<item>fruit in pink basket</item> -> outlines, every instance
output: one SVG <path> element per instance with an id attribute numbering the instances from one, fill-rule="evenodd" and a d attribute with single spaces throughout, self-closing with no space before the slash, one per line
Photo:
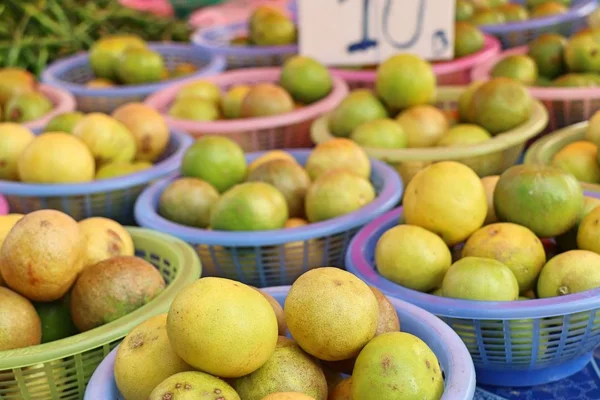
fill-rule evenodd
<path id="1" fill-rule="evenodd" d="M 391 110 L 400 110 L 409 107 L 430 103 L 435 100 L 436 92 L 436 77 L 430 64 L 417 56 L 407 53 L 394 56 L 383 62 L 377 69 L 376 83 L 376 90 L 378 95 Z"/>
<path id="2" fill-rule="evenodd" d="M 0 68 L 0 107 L 3 107 L 10 98 L 21 94 L 33 92 L 36 88 L 36 83 L 34 75 L 27 71 L 19 68 Z"/>
<path id="3" fill-rule="evenodd" d="M 354 129 L 350 137 L 355 142 L 361 146 L 365 147 L 382 148 L 403 148 L 407 147 L 407 134 L 399 123 L 392 119 L 384 118 L 365 122 Z"/>
<path id="4" fill-rule="evenodd" d="M 170 136 L 169 128 L 163 116 L 155 110 L 141 103 L 130 103 L 119 107 L 112 113 L 112 117 L 125 125 L 133 136 L 136 143 L 136 153 L 134 159 L 138 161 L 145 161 L 154 162 L 163 154 L 168 144 Z"/>
<path id="5" fill-rule="evenodd" d="M 82 119 L 84 115 L 82 112 L 75 111 L 73 112 L 67 112 L 57 115 L 50 120 L 44 128 L 44 132 L 59 132 L 72 133 L 74 126 Z"/>
<path id="6" fill-rule="evenodd" d="M 536 63 L 533 59 L 526 55 L 513 55 L 504 58 L 494 66 L 491 72 L 491 77 L 501 77 L 510 78 L 526 85 L 533 85 L 536 81 L 538 77 L 538 68 Z"/>
<path id="7" fill-rule="evenodd" d="M 146 43 L 140 38 L 134 35 L 116 35 L 102 38 L 94 43 L 89 52 L 89 61 L 93 72 L 96 77 L 115 81 L 118 76 L 118 70 L 121 56 L 127 48 L 146 48 Z"/>
<path id="8" fill-rule="evenodd" d="M 241 117 L 241 109 L 242 103 L 245 97 L 248 93 L 250 91 L 251 87 L 247 85 L 238 85 L 229 89 L 225 94 L 222 99 L 221 103 L 221 107 L 223 112 L 223 116 L 228 119 L 236 119 Z"/>
<path id="9" fill-rule="evenodd" d="M 168 114 L 172 117 L 185 120 L 202 121 L 212 121 L 220 119 L 220 111 L 218 105 L 211 101 L 203 98 L 195 97 L 188 97 L 175 100 L 168 110 Z"/>
<path id="10" fill-rule="evenodd" d="M 500 221 L 511 222 L 524 226 L 530 229 L 539 237 L 545 238 L 558 236 L 568 231 L 577 223 L 584 201 L 584 195 L 580 184 L 574 176 L 555 167 L 539 165 L 516 165 L 505 171 L 500 177 L 494 193 L 494 203 L 496 213 Z"/>
<path id="11" fill-rule="evenodd" d="M 0 351 L 22 348 L 37 345 L 41 343 L 41 321 L 35 309 L 29 300 L 15 292 L 0 286 L 0 333 Z"/>
<path id="12" fill-rule="evenodd" d="M 364 150 L 351 140 L 343 138 L 335 138 L 319 144 L 312 150 L 306 162 L 305 168 L 312 180 L 316 179 L 322 175 L 333 170 L 340 169 L 344 169 L 366 179 L 370 178 L 371 170 L 371 162 Z"/>
<path id="13" fill-rule="evenodd" d="M 538 69 L 539 75 L 549 79 L 554 79 L 565 73 L 566 69 L 564 53 L 567 43 L 567 39 L 561 35 L 550 33 L 546 33 L 533 40 L 529 45 L 528 55 L 534 60 Z"/>
<path id="14" fill-rule="evenodd" d="M 78 183 L 91 181 L 94 177 L 95 167 L 94 157 L 83 141 L 72 135 L 59 132 L 49 132 L 35 138 L 23 151 L 18 160 L 18 173 L 21 181 L 31 183 Z"/>
<path id="15" fill-rule="evenodd" d="M 210 184 L 200 179 L 183 177 L 175 180 L 168 185 L 160 196 L 158 210 L 159 214 L 169 220 L 183 225 L 200 228 L 204 228 L 209 227 L 211 211 L 212 208 L 219 198 L 219 192 Z"/>
<path id="16" fill-rule="evenodd" d="M 567 295 L 582 292 L 600 287 L 600 255 L 591 251 L 585 250 L 571 250 L 553 257 L 544 267 L 540 274 L 537 286 L 537 293 L 539 298 L 546 298 Z"/>
<path id="17" fill-rule="evenodd" d="M 183 157 L 181 168 L 181 172 L 183 176 L 196 178 L 206 181 L 222 193 L 245 179 L 247 171 L 246 159 L 242 148 L 232 140 L 225 137 L 215 136 L 207 136 L 197 140 L 192 146 L 190 146 L 186 151 Z"/>
<path id="18" fill-rule="evenodd" d="M 282 159 L 294 162 L 297 160 L 289 153 L 285 151 L 281 150 L 271 150 L 266 152 L 262 155 L 254 159 L 248 166 L 248 173 L 250 173 L 261 165 L 267 162 L 274 160 Z"/>
<path id="19" fill-rule="evenodd" d="M 18 169 L 18 159 L 28 145 L 33 141 L 35 137 L 31 131 L 22 125 L 14 123 L 0 123 L 0 180 L 19 180 Z"/>
<path id="20" fill-rule="evenodd" d="M 557 1 L 548 1 L 533 8 L 530 14 L 531 18 L 541 18 L 556 15 L 567 13 L 569 8 Z"/>
<path id="21" fill-rule="evenodd" d="M 212 102 L 218 104 L 221 100 L 221 88 L 212 82 L 208 81 L 201 80 L 185 84 L 177 93 L 176 98 L 177 100 L 182 99 L 188 97 L 201 98 Z"/>
<path id="22" fill-rule="evenodd" d="M 480 29 L 468 22 L 457 22 L 455 25 L 455 33 L 454 54 L 455 58 L 463 57 L 480 51 L 484 46 L 485 42 L 485 38 Z"/>
<path id="23" fill-rule="evenodd" d="M 290 112 L 294 110 L 294 103 L 291 95 L 281 87 L 277 85 L 269 83 L 261 83 L 252 87 L 243 99 L 241 107 L 241 118 L 250 118 L 274 116 Z"/>
<path id="24" fill-rule="evenodd" d="M 161 81 L 165 68 L 164 61 L 160 53 L 146 48 L 128 48 L 122 54 L 119 60 L 119 64 L 117 74 L 120 82 L 129 85 L 137 85 Z"/>
<path id="25" fill-rule="evenodd" d="M 516 3 L 507 3 L 500 6 L 496 9 L 503 14 L 505 21 L 509 23 L 513 22 L 517 22 L 526 21 L 529 17 L 529 13 L 525 7 L 520 4 Z"/>
<path id="26" fill-rule="evenodd" d="M 396 120 L 404 130 L 407 136 L 407 144 L 409 148 L 431 147 L 435 145 L 449 128 L 449 122 L 445 114 L 436 107 L 428 105 L 421 105 L 408 108 L 397 116 Z"/>
<path id="27" fill-rule="evenodd" d="M 570 39 L 566 45 L 564 53 L 565 61 L 569 71 L 576 73 L 579 72 L 589 72 L 596 73 L 600 72 L 600 42 L 590 33 L 577 35 Z"/>
<path id="28" fill-rule="evenodd" d="M 479 257 L 472 257 L 468 256 L 461 259 L 453 264 L 447 272 L 442 284 L 442 293 L 444 297 L 482 301 L 512 301 L 517 300 L 519 293 L 519 285 L 517 280 L 510 268 L 497 260 Z"/>
<path id="29" fill-rule="evenodd" d="M 252 43 L 259 46 L 278 46 L 292 44 L 296 42 L 297 34 L 296 27 L 293 21 L 283 13 L 273 9 L 266 12 L 255 13 L 251 18 L 249 37 Z"/>
<path id="30" fill-rule="evenodd" d="M 187 400 L 211 400 L 215 399 L 232 400 L 240 400 L 240 396 L 236 392 L 228 383 L 221 379 L 205 373 L 197 371 L 187 371 L 178 373 L 162 381 L 151 393 L 147 400 L 161 400 L 170 399 Z"/>
<path id="31" fill-rule="evenodd" d="M 304 104 L 311 104 L 325 97 L 331 92 L 333 84 L 332 78 L 328 69 L 322 64 L 312 58 L 300 56 L 295 56 L 285 62 L 282 68 L 279 84 L 290 93 L 294 100 Z"/>
<path id="32" fill-rule="evenodd" d="M 360 125 L 371 120 L 382 119 L 388 117 L 388 112 L 372 91 L 365 89 L 359 89 L 351 92 L 334 110 L 329 116 L 328 125 L 329 129 L 334 136 L 341 137 L 349 137 L 354 130 Z"/>
<path id="33" fill-rule="evenodd" d="M 8 122 L 16 122 L 21 123 L 36 120 L 42 117 L 52 110 L 53 106 L 52 102 L 40 92 L 29 92 L 13 96 L 8 100 L 4 106 L 4 119 Z"/>
<path id="34" fill-rule="evenodd" d="M 555 154 L 552 160 L 552 165 L 572 174 L 581 182 L 594 183 L 600 183 L 600 167 L 597 160 L 598 156 L 598 146 L 588 141 L 582 140 L 570 143 Z"/>

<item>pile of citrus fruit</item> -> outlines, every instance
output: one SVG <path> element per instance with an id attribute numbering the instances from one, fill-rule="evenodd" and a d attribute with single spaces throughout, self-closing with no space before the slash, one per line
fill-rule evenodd
<path id="1" fill-rule="evenodd" d="M 27 71 L 17 68 L 0 68 L 0 121 L 19 123 L 23 123 L 39 119 L 50 112 L 53 108 L 53 102 L 40 91 L 34 75 Z"/>

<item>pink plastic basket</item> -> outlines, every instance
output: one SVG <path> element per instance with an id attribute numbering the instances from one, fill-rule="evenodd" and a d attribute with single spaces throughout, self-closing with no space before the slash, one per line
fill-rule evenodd
<path id="1" fill-rule="evenodd" d="M 51 112 L 39 119 L 22 124 L 30 129 L 43 129 L 50 120 L 57 115 L 67 112 L 75 111 L 76 103 L 74 98 L 68 91 L 44 84 L 40 84 L 39 87 L 40 92 L 50 99 L 54 106 Z"/>
<path id="2" fill-rule="evenodd" d="M 472 69 L 478 65 L 496 57 L 501 52 L 501 44 L 494 36 L 486 35 L 484 48 L 477 53 L 454 60 L 445 62 L 439 62 L 433 63 L 433 67 L 438 79 L 438 85 L 463 85 L 469 83 L 471 80 Z M 367 88 L 373 89 L 375 85 L 376 71 L 372 70 L 361 71 L 336 69 L 333 74 L 340 77 L 346 81 L 351 89 Z"/>
<path id="3" fill-rule="evenodd" d="M 549 132 L 583 121 L 588 120 L 594 112 L 600 109 L 600 88 L 573 88 L 551 87 L 531 87 L 530 91 L 533 97 L 540 100 L 547 108 L 549 115 L 549 123 L 545 132 Z M 528 50 L 528 46 L 522 46 L 505 51 L 493 58 L 473 69 L 472 74 L 472 80 L 486 80 L 490 78 L 491 71 L 494 65 L 504 58 L 513 55 L 518 55 L 527 54 Z"/>
<path id="4" fill-rule="evenodd" d="M 9 213 L 9 207 L 7 202 L 5 198 L 1 195 L 0 196 L 0 215 L 5 215 Z"/>
<path id="5" fill-rule="evenodd" d="M 152 13 L 156 15 L 170 17 L 174 15 L 174 11 L 172 5 L 166 0 L 119 0 L 119 3 L 124 6 L 141 11 Z"/>
<path id="6" fill-rule="evenodd" d="M 285 148 L 302 148 L 311 147 L 310 128 L 313 121 L 324 114 L 334 109 L 348 93 L 348 86 L 340 77 L 334 77 L 334 84 L 331 93 L 325 98 L 315 103 L 279 116 L 232 120 L 222 120 L 207 122 L 201 122 L 171 118 L 166 114 L 179 89 L 189 82 L 173 85 L 154 94 L 146 99 L 145 104 L 156 109 L 165 116 L 167 122 L 171 128 L 186 132 L 197 138 L 206 135 L 225 135 L 239 143 L 242 148 L 247 152 Z M 258 68 L 226 72 L 215 76 L 205 78 L 200 80 L 212 82 L 226 90 L 233 85 L 246 84 L 255 84 L 265 82 L 277 82 L 280 75 L 280 68 Z"/>

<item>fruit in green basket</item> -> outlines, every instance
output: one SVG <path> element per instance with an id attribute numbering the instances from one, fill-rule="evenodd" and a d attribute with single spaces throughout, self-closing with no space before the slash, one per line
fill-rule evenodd
<path id="1" fill-rule="evenodd" d="M 458 101 L 458 105 L 459 121 L 466 122 L 470 123 L 474 121 L 471 115 L 471 108 L 472 99 L 474 94 L 486 81 L 475 81 L 470 84 L 460 95 Z"/>
<path id="2" fill-rule="evenodd" d="M 81 139 L 90 149 L 95 161 L 97 168 L 113 162 L 127 162 L 132 161 L 137 151 L 135 139 L 129 130 L 124 124 L 109 116 L 101 113 L 91 113 L 84 116 L 75 126 L 73 130 L 73 135 Z"/>
<path id="3" fill-rule="evenodd" d="M 516 301 L 519 295 L 519 285 L 517 280 L 511 269 L 502 263 L 494 259 L 479 257 L 474 257 L 468 256 L 463 258 L 456 262 L 449 268 L 443 280 L 442 289 L 443 296 L 452 298 L 481 301 Z"/>
<path id="4" fill-rule="evenodd" d="M 125 50 L 129 48 L 147 48 L 146 43 L 140 38 L 134 35 L 116 35 L 102 38 L 93 44 L 89 52 L 89 58 L 90 66 L 96 77 L 111 80 L 113 81 L 117 79 L 120 59 Z"/>
<path id="5" fill-rule="evenodd" d="M 322 64 L 312 58 L 300 56 L 295 56 L 286 61 L 282 68 L 279 82 L 282 87 L 290 93 L 294 100 L 304 104 L 311 104 L 325 97 L 331 92 L 333 85 L 333 81 L 329 70 Z"/>
<path id="6" fill-rule="evenodd" d="M 352 400 L 351 386 L 352 384 L 352 378 L 348 377 L 343 380 L 337 384 L 331 392 L 330 392 L 328 400 Z"/>
<path id="7" fill-rule="evenodd" d="M 225 378 L 235 378 L 250 374 L 265 364 L 274 352 L 278 336 L 277 319 L 269 302 L 256 290 L 244 284 L 227 279 L 226 278 L 202 278 L 180 291 L 172 302 L 167 321 L 167 328 L 169 339 L 176 353 L 195 368 Z M 225 313 L 223 308 L 224 304 L 228 305 Z M 204 318 L 195 318 L 202 314 Z M 197 332 L 206 332 L 199 336 Z"/>
<path id="8" fill-rule="evenodd" d="M 588 125 L 586 130 L 584 139 L 593 143 L 600 146 L 600 112 L 596 111 L 588 121 Z"/>
<path id="9" fill-rule="evenodd" d="M 407 136 L 402 126 L 393 119 L 384 118 L 365 122 L 354 129 L 350 137 L 356 143 L 363 147 L 384 148 L 396 149 L 407 147 Z"/>
<path id="10" fill-rule="evenodd" d="M 522 226 L 510 223 L 495 223 L 483 227 L 470 236 L 462 250 L 462 257 L 480 257 L 494 259 L 506 265 L 513 273 L 517 279 L 520 293 L 524 293 L 533 288 L 540 271 L 546 261 L 545 249 L 539 238 L 530 230 Z"/>
<path id="11" fill-rule="evenodd" d="M 129 163 L 131 162 L 116 162 L 105 164 L 98 169 L 95 176 L 95 180 L 108 179 L 130 175 L 137 172 L 153 167 L 152 163 L 140 161 L 142 162 Z"/>
<path id="12" fill-rule="evenodd" d="M 351 391 L 353 399 L 398 399 L 400 389 L 402 397 L 407 399 L 440 400 L 444 391 L 444 381 L 439 361 L 427 344 L 417 337 L 411 334 L 402 332 L 392 332 L 378 336 L 368 343 L 358 356 L 352 377 Z"/>
<path id="13" fill-rule="evenodd" d="M 583 192 L 580 184 L 574 176 L 555 167 L 539 165 L 516 165 L 505 171 L 500 177 L 494 193 L 494 203 L 496 213 L 500 221 L 511 222 L 527 227 L 539 237 L 554 237 L 564 233 L 576 224 L 583 204 Z"/>
<path id="14" fill-rule="evenodd" d="M 329 172 L 318 177 L 309 188 L 306 195 L 305 208 L 307 219 L 311 222 L 318 222 L 342 216 L 358 210 L 375 199 L 376 193 L 371 183 L 366 179 L 346 169 L 337 169 Z"/>
<path id="15" fill-rule="evenodd" d="M 72 133 L 74 126 L 82 119 L 84 115 L 82 112 L 75 111 L 73 112 L 66 112 L 55 116 L 48 122 L 44 128 L 44 132 L 59 132 Z"/>
<path id="16" fill-rule="evenodd" d="M 236 392 L 228 383 L 214 376 L 198 371 L 188 371 L 175 374 L 164 380 L 152 391 L 147 400 L 163 400 L 167 399 L 180 400 L 212 400 L 216 399 L 231 400 L 240 400 L 240 396 Z"/>
<path id="17" fill-rule="evenodd" d="M 247 179 L 248 182 L 264 182 L 272 185 L 280 191 L 285 197 L 288 208 L 289 218 L 303 217 L 305 212 L 304 209 L 304 200 L 311 181 L 306 171 L 294 161 L 282 159 L 276 159 L 262 164 L 249 173 Z"/>
<path id="18" fill-rule="evenodd" d="M 183 177 L 175 180 L 167 186 L 161 195 L 159 200 L 158 211 L 160 215 L 169 220 L 183 225 L 200 228 L 206 228 L 210 222 L 211 209 L 219 198 L 219 192 L 210 184 L 200 179 Z"/>
<path id="19" fill-rule="evenodd" d="M 263 366 L 249 375 L 231 380 L 231 384 L 240 397 L 246 400 L 261 400 L 266 396 L 272 393 L 291 391 L 303 393 L 309 395 L 318 400 L 327 400 L 328 391 L 326 379 L 317 359 L 304 352 L 294 340 L 280 336 L 274 352 Z"/>
<path id="20" fill-rule="evenodd" d="M 480 179 L 485 189 L 487 198 L 488 208 L 486 218 L 483 225 L 486 225 L 497 222 L 497 219 L 493 202 L 494 192 L 497 183 L 499 179 L 499 175 L 495 175 L 491 176 L 487 176 Z"/>
<path id="21" fill-rule="evenodd" d="M 293 111 L 295 106 L 292 97 L 281 87 L 277 85 L 269 83 L 259 83 L 251 88 L 242 101 L 240 112 L 241 118 L 247 118 L 266 117 L 279 115 Z"/>
<path id="22" fill-rule="evenodd" d="M 350 273 L 333 267 L 325 267 L 311 270 L 305 273 L 294 282 L 285 301 L 284 310 L 289 331 L 302 349 L 308 353 L 324 361 L 340 361 L 355 357 L 374 336 L 377 326 L 379 312 L 377 299 L 369 286 Z"/>
<path id="23" fill-rule="evenodd" d="M 118 223 L 110 219 L 101 217 L 90 217 L 80 221 L 79 226 L 85 242 L 83 268 L 93 265 L 99 262 L 115 256 L 134 256 L 134 245 L 132 237 L 125 228 Z"/>
<path id="24" fill-rule="evenodd" d="M 4 107 L 4 119 L 8 122 L 16 122 L 21 123 L 36 120 L 42 117 L 52 110 L 53 106 L 52 102 L 40 92 L 30 92 L 28 93 L 24 93 L 11 97 L 6 103 Z"/>
<path id="25" fill-rule="evenodd" d="M 281 150 L 272 150 L 266 152 L 262 155 L 258 157 L 248 165 L 248 173 L 250 173 L 261 165 L 270 161 L 275 160 L 282 159 L 294 162 L 297 160 L 289 153 L 285 151 Z"/>
<path id="26" fill-rule="evenodd" d="M 474 14 L 469 21 L 470 22 L 478 26 L 483 26 L 503 24 L 506 22 L 505 16 L 503 12 L 499 10 L 495 9 L 478 9 Z"/>
<path id="27" fill-rule="evenodd" d="M 349 137 L 354 130 L 356 128 L 362 124 L 369 121 L 388 117 L 388 112 L 372 91 L 365 89 L 359 89 L 351 92 L 334 110 L 329 117 L 328 126 L 333 136 L 342 137 Z"/>
<path id="28" fill-rule="evenodd" d="M 434 146 L 449 128 L 449 122 L 445 114 L 436 107 L 428 105 L 409 107 L 397 116 L 396 120 L 403 129 L 407 136 L 407 146 L 410 148 L 415 148 L 430 147 Z"/>
<path id="29" fill-rule="evenodd" d="M 563 14 L 569 11 L 568 7 L 556 1 L 548 1 L 533 8 L 531 12 L 531 18 L 541 18 L 550 16 Z"/>
<path id="30" fill-rule="evenodd" d="M 136 145 L 136 152 L 134 160 L 154 162 L 163 154 L 169 142 L 170 134 L 169 128 L 163 116 L 155 110 L 141 103 L 129 103 L 119 107 L 112 112 L 112 117 L 126 126 L 135 139 Z"/>
<path id="31" fill-rule="evenodd" d="M 42 334 L 40 318 L 37 314 L 35 309 L 28 299 L 4 287 L 0 287 L 0 351 L 22 348 L 36 345 L 41 343 Z"/>
<path id="32" fill-rule="evenodd" d="M 29 183 L 78 183 L 91 181 L 94 177 L 95 164 L 93 156 L 87 146 L 79 139 L 69 134 L 58 132 L 50 132 L 36 137 L 22 152 L 18 160 L 18 174 L 21 181 Z"/>
<path id="33" fill-rule="evenodd" d="M 474 124 L 459 124 L 450 128 L 441 138 L 437 143 L 437 146 L 446 147 L 459 146 L 475 144 L 486 141 L 491 139 L 491 135 L 484 129 Z"/>
<path id="34" fill-rule="evenodd" d="M 567 42 L 564 53 L 565 61 L 569 71 L 574 73 L 581 72 L 600 72 L 600 42 L 595 39 L 592 34 L 581 34 L 573 37 Z"/>
<path id="35" fill-rule="evenodd" d="M 236 143 L 230 139 L 224 137 L 214 136 L 207 136 L 197 140 L 192 146 L 190 146 L 186 151 L 183 157 L 181 168 L 181 172 L 182 176 L 197 178 L 205 181 L 209 183 L 222 193 L 245 179 L 247 170 L 246 160 L 242 148 Z"/>
<path id="36" fill-rule="evenodd" d="M 598 146 L 588 141 L 582 140 L 570 143 L 555 154 L 552 159 L 552 165 L 572 174 L 580 181 L 590 183 L 600 183 L 600 167 L 597 160 L 598 156 Z"/>
<path id="37" fill-rule="evenodd" d="M 262 399 L 263 400 L 317 400 L 312 397 L 304 394 L 303 393 L 293 392 L 279 392 L 281 393 L 276 393 L 270 394 Z"/>
<path id="38" fill-rule="evenodd" d="M 537 294 L 540 299 L 545 298 L 567 295 L 582 292 L 600 287 L 600 255 L 591 251 L 585 250 L 571 250 L 556 256 L 549 260 L 542 270 L 539 277 L 537 285 Z"/>
<path id="39" fill-rule="evenodd" d="M 431 103 L 435 100 L 436 92 L 436 76 L 433 71 L 431 64 L 415 55 L 406 53 L 393 56 L 382 63 L 377 70 L 375 86 L 377 94 L 390 109 L 395 110 L 400 110 L 409 107 Z"/>
<path id="40" fill-rule="evenodd" d="M 493 77 L 501 77 L 510 78 L 526 85 L 533 85 L 536 81 L 538 77 L 538 68 L 535 61 L 530 57 L 526 55 L 512 55 L 503 59 L 492 68 L 491 75 Z"/>
<path id="41" fill-rule="evenodd" d="M 6 237 L 0 253 L 0 272 L 7 286 L 33 301 L 49 302 L 62 298 L 69 290 L 83 266 L 84 240 L 77 222 L 67 215 L 61 212 L 53 210 L 38 210 L 25 215 L 12 229 Z"/>
<path id="42" fill-rule="evenodd" d="M 371 173 L 371 163 L 365 151 L 359 146 L 351 140 L 343 138 L 335 138 L 319 144 L 312 150 L 306 162 L 305 168 L 312 180 L 315 180 L 326 173 L 338 169 L 344 169 L 354 173 L 360 177 L 368 179 Z"/>
<path id="43" fill-rule="evenodd" d="M 9 99 L 16 96 L 27 93 L 34 92 L 36 88 L 36 81 L 34 75 L 27 71 L 19 68 L 0 68 L 0 105 L 2 109 Z"/>
<path id="44" fill-rule="evenodd" d="M 220 102 L 222 97 L 221 88 L 212 82 L 203 80 L 187 83 L 178 90 L 176 97 L 177 100 L 189 97 L 200 98 L 210 101 L 216 104 Z"/>
<path id="45" fill-rule="evenodd" d="M 525 86 L 511 79 L 500 77 L 494 78 L 483 84 L 474 92 L 471 103 L 470 117 L 473 123 L 478 124 L 493 135 L 511 130 L 526 122 L 529 118 L 532 112 L 533 102 L 531 95 Z"/>
<path id="46" fill-rule="evenodd" d="M 149 83 L 159 82 L 162 78 L 165 68 L 164 61 L 160 53 L 154 51 L 147 48 L 128 48 L 122 54 L 120 58 L 117 73 L 119 81 L 127 85 L 137 85 Z"/>
<path id="47" fill-rule="evenodd" d="M 212 208 L 210 224 L 213 230 L 234 231 L 257 231 L 282 229 L 289 215 L 285 197 L 280 191 L 270 184 L 262 182 L 247 182 L 235 186 L 224 193 Z"/>
<path id="48" fill-rule="evenodd" d="M 600 211 L 598 208 L 598 202 L 596 201 L 592 203 L 588 203 L 588 210 L 587 214 L 583 214 L 579 226 L 577 234 L 577 246 L 579 249 L 592 251 L 596 253 L 600 254 L 600 241 L 598 224 L 600 220 Z"/>
<path id="49" fill-rule="evenodd" d="M 297 31 L 294 22 L 284 14 L 277 11 L 265 13 L 259 16 L 255 14 L 251 20 L 249 36 L 251 43 L 260 46 L 276 46 L 292 44 L 296 42 L 297 36 Z"/>
<path id="50" fill-rule="evenodd" d="M 552 33 L 545 33 L 532 41 L 529 45 L 528 55 L 535 61 L 540 76 L 550 79 L 555 79 L 566 72 L 566 68 L 564 55 L 565 47 L 567 44 L 567 39 L 560 35 Z"/>
<path id="51" fill-rule="evenodd" d="M 485 190 L 479 177 L 468 167 L 460 163 L 452 161 L 446 161 L 433 164 L 418 172 L 407 186 L 403 201 L 404 207 L 404 216 L 407 224 L 419 226 L 439 235 L 448 245 L 452 246 L 465 240 L 483 225 L 487 212 L 487 202 Z"/>
<path id="52" fill-rule="evenodd" d="M 478 52 L 484 47 L 485 41 L 485 37 L 479 28 L 468 22 L 457 22 L 455 25 L 455 35 L 454 52 L 455 58 L 463 57 Z"/>
<path id="53" fill-rule="evenodd" d="M 474 13 L 474 5 L 467 0 L 456 0 L 455 19 L 457 21 L 466 21 L 470 19 Z"/>
<path id="54" fill-rule="evenodd" d="M 542 76 L 538 76 L 538 78 L 535 83 L 534 86 L 541 87 L 549 87 L 553 84 L 551 80 L 547 78 Z"/>
<path id="55" fill-rule="evenodd" d="M 113 81 L 107 79 L 101 78 L 96 78 L 87 82 L 85 86 L 92 89 L 98 89 L 109 88 L 117 86 Z"/>
<path id="56" fill-rule="evenodd" d="M 189 97 L 175 100 L 168 110 L 168 114 L 172 117 L 180 119 L 198 121 L 214 121 L 220 119 L 220 111 L 218 105 L 213 102 L 206 99 L 195 97 Z"/>
<path id="57" fill-rule="evenodd" d="M 573 250 L 578 248 L 577 241 L 577 237 L 579 229 L 582 219 L 590 213 L 596 208 L 600 205 L 600 199 L 593 197 L 584 196 L 584 205 L 581 210 L 577 224 L 565 233 L 556 237 L 555 240 L 560 249 L 564 251 Z"/>
<path id="58" fill-rule="evenodd" d="M 35 137 L 31 131 L 22 125 L 14 123 L 0 123 L 0 180 L 19 180 L 18 167 L 18 159 L 28 145 L 33 141 Z"/>
<path id="59" fill-rule="evenodd" d="M 115 256 L 86 267 L 79 276 L 71 292 L 71 302 L 70 306 L 73 322 L 82 333 L 116 320 L 132 312 L 146 304 L 160 294 L 166 285 L 164 279 L 158 270 L 151 264 L 141 258 L 130 256 Z"/>
<path id="60" fill-rule="evenodd" d="M 245 97 L 248 93 L 250 91 L 251 87 L 247 85 L 237 85 L 229 89 L 222 98 L 221 103 L 221 107 L 223 112 L 223 116 L 228 119 L 237 119 L 241 117 L 241 106 L 243 101 Z"/>
<path id="61" fill-rule="evenodd" d="M 69 306 L 70 298 L 69 294 L 61 299 L 47 303 L 35 303 L 34 306 L 37 313 L 41 321 L 42 331 L 42 338 L 41 343 L 46 343 L 58 340 L 72 336 L 78 333 L 77 329 L 72 321 Z"/>
<path id="62" fill-rule="evenodd" d="M 262 294 L 267 300 L 272 307 L 277 319 L 278 327 L 278 332 L 279 336 L 285 336 L 287 332 L 287 324 L 286 324 L 282 306 L 280 304 L 275 298 L 268 293 L 259 289 L 254 288 Z"/>
<path id="63" fill-rule="evenodd" d="M 520 4 L 516 3 L 508 3 L 500 6 L 496 9 L 503 14 L 504 20 L 508 23 L 525 21 L 529 19 L 529 13 L 525 7 Z"/>
<path id="64" fill-rule="evenodd" d="M 440 286 L 446 272 L 452 263 L 450 249 L 439 236 L 418 226 L 402 224 L 394 227 L 385 232 L 378 241 L 375 250 L 375 263 L 380 274 L 386 278 L 410 289 L 427 292 Z"/>
<path id="65" fill-rule="evenodd" d="M 170 344 L 167 332 L 167 314 L 162 314 L 151 317 L 131 330 L 120 345 L 115 358 L 114 375 L 117 387 L 125 399 L 132 400 L 147 400 L 154 389 L 162 382 L 171 376 L 180 372 L 191 371 L 193 368 L 177 355 Z"/>

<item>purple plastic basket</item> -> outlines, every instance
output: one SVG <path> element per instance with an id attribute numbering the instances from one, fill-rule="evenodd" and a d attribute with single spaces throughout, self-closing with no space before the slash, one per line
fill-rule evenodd
<path id="1" fill-rule="evenodd" d="M 346 260 L 347 269 L 372 286 L 376 287 L 388 296 L 406 301 L 423 308 L 439 317 L 454 329 L 467 345 L 475 365 L 478 383 L 499 386 L 519 387 L 539 385 L 562 379 L 579 371 L 592 359 L 594 349 L 600 344 L 600 289 L 565 296 L 543 299 L 507 302 L 483 302 L 446 298 L 412 290 L 399 285 L 381 276 L 376 270 L 374 256 L 377 241 L 387 230 L 403 222 L 401 206 L 381 216 L 362 228 L 351 242 Z M 600 198 L 600 194 L 586 193 L 586 195 Z"/>
<path id="2" fill-rule="evenodd" d="M 248 36 L 248 29 L 246 21 L 228 25 L 211 27 L 197 30 L 191 37 L 191 42 L 199 49 L 213 55 L 225 57 L 228 69 L 234 69 L 256 67 L 280 66 L 289 58 L 299 53 L 297 44 L 280 46 L 241 46 L 232 45 L 231 42 L 235 38 Z"/>
<path id="3" fill-rule="evenodd" d="M 223 57 L 216 56 L 196 49 L 190 45 L 173 43 L 164 44 L 152 43 L 148 46 L 162 55 L 168 68 L 172 68 L 181 63 L 191 63 L 199 69 L 195 72 L 182 77 L 151 84 L 118 86 L 113 88 L 87 88 L 85 83 L 95 78 L 89 64 L 89 57 L 87 53 L 76 55 L 53 62 L 42 74 L 42 81 L 70 92 L 75 96 L 79 110 L 85 112 L 97 112 L 110 113 L 123 104 L 142 101 L 149 95 L 174 83 L 196 79 L 218 73 L 225 69 L 225 61 Z"/>
<path id="4" fill-rule="evenodd" d="M 500 40 L 504 48 L 511 48 L 528 44 L 539 36 L 545 33 L 558 33 L 564 36 L 569 36 L 586 27 L 587 23 L 586 19 L 598 6 L 596 0 L 573 0 L 572 5 L 568 12 L 562 14 L 533 19 L 520 22 L 516 22 L 494 25 L 481 26 L 482 31 L 495 36 Z M 514 3 L 525 4 L 526 0 L 513 0 Z"/>
<path id="5" fill-rule="evenodd" d="M 421 338 L 432 350 L 437 357 L 445 376 L 445 390 L 440 400 L 472 400 L 475 392 L 475 372 L 468 352 L 458 336 L 445 324 L 439 319 L 424 310 L 397 299 L 389 298 L 396 309 L 401 323 L 401 330 Z M 85 395 L 84 400 L 122 400 L 114 378 L 114 366 L 117 349 L 114 349 L 95 371 L 88 385 Z M 272 296 L 283 306 L 290 286 L 280 286 L 262 289 Z"/>
<path id="6" fill-rule="evenodd" d="M 39 86 L 39 91 L 51 101 L 53 105 L 53 109 L 41 118 L 36 120 L 23 123 L 24 126 L 32 130 L 39 129 L 43 129 L 52 118 L 62 113 L 74 111 L 76 107 L 76 103 L 74 98 L 68 91 L 55 87 L 49 85 L 41 84 Z"/>

